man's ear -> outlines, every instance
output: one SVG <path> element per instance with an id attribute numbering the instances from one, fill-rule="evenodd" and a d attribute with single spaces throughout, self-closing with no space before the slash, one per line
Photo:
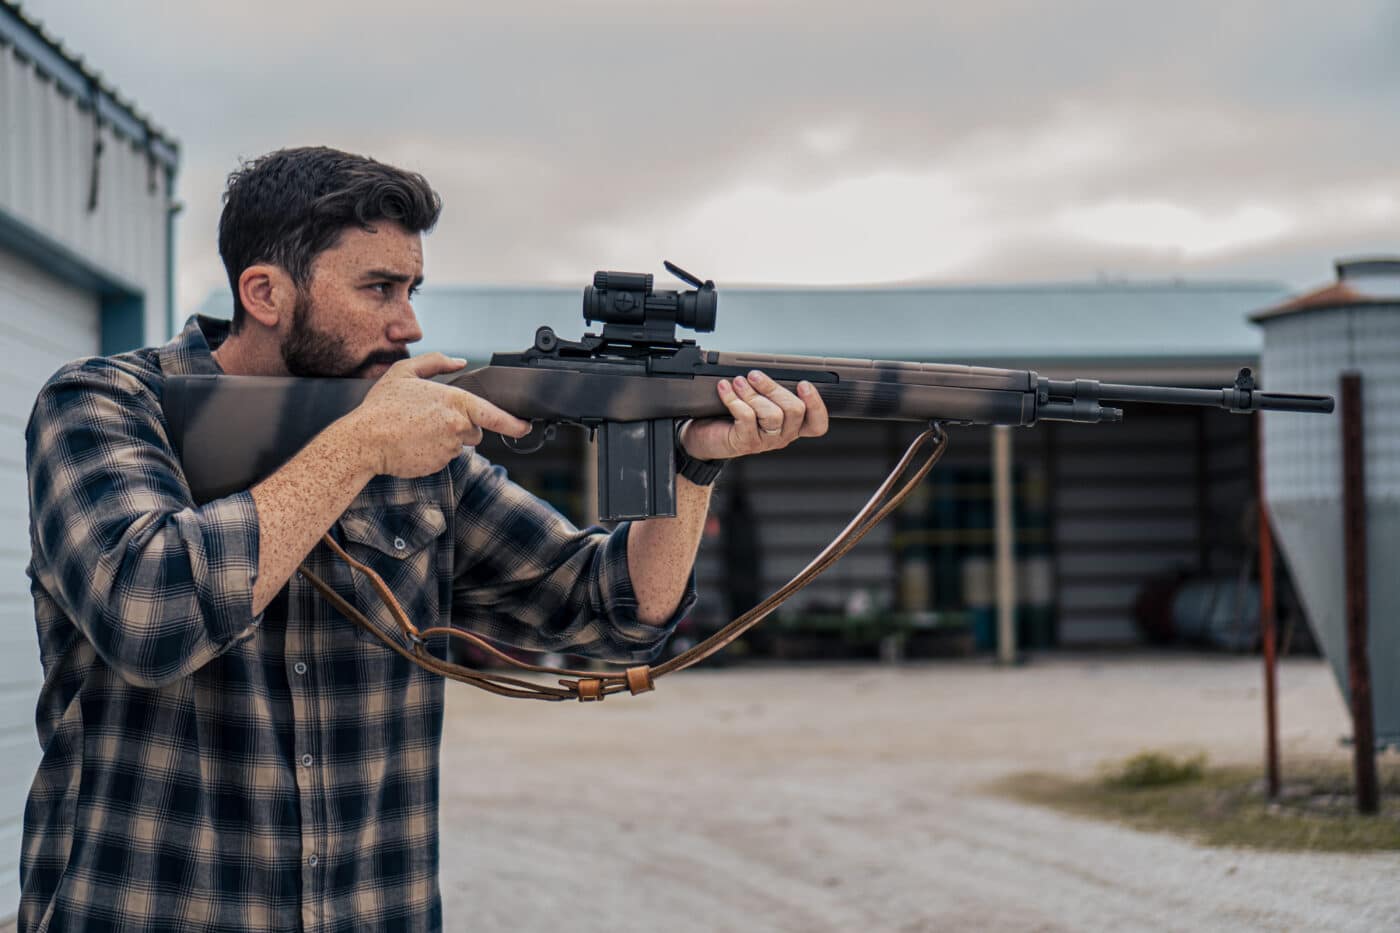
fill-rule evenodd
<path id="1" fill-rule="evenodd" d="M 241 274 L 238 281 L 240 302 L 250 317 L 259 324 L 275 330 L 282 321 L 290 321 L 296 302 L 296 287 L 289 274 L 279 266 L 268 264 L 258 264 L 247 267 Z"/>

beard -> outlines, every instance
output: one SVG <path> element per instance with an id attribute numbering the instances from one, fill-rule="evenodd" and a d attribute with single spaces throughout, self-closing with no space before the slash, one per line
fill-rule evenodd
<path id="1" fill-rule="evenodd" d="M 285 368 L 295 377 L 363 378 L 370 368 L 382 363 L 391 364 L 408 357 L 407 350 L 376 350 L 363 357 L 356 357 L 350 351 L 344 338 L 317 328 L 312 321 L 313 303 L 305 290 L 298 289 L 290 333 L 279 349 Z"/>

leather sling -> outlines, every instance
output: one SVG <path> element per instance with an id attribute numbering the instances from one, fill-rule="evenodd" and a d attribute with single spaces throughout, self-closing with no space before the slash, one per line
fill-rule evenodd
<path id="1" fill-rule="evenodd" d="M 556 701 L 565 700 L 596 701 L 625 690 L 634 695 L 652 690 L 660 677 L 693 666 L 736 640 L 836 562 L 905 500 L 937 463 L 947 447 L 948 437 L 941 424 L 934 422 L 911 443 L 895 467 L 849 523 L 809 564 L 776 592 L 699 643 L 656 666 L 642 665 L 611 671 L 588 671 L 537 665 L 515 659 L 481 637 L 453 626 L 416 627 L 377 572 L 354 559 L 328 533 L 321 539 L 352 571 L 364 575 L 393 617 L 407 645 L 385 632 L 303 564 L 298 571 L 334 608 L 402 656 L 430 672 L 503 696 Z M 446 661 L 427 651 L 426 638 L 441 635 L 466 640 L 500 662 L 526 672 L 556 676 L 558 687 L 493 671 L 483 671 Z M 910 474 L 917 453 L 932 441 L 933 448 Z M 910 478 L 898 485 L 907 472 Z"/>

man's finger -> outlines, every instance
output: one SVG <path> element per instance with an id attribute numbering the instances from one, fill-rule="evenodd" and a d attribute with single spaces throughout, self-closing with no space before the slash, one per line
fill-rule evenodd
<path id="1" fill-rule="evenodd" d="M 829 416 L 826 406 L 817 389 L 810 382 L 802 381 L 797 386 L 799 396 L 804 403 L 806 411 L 800 434 L 805 437 L 816 437 L 826 435 L 829 424 Z"/>
<path id="2" fill-rule="evenodd" d="M 389 370 L 404 376 L 410 375 L 421 378 L 428 378 L 440 374 L 458 371 L 464 367 L 467 361 L 461 358 L 450 357 L 437 351 L 401 360 L 393 365 Z"/>
<path id="3" fill-rule="evenodd" d="M 783 386 L 760 371 L 756 370 L 750 373 L 750 381 L 764 396 L 782 411 L 781 433 L 789 440 L 797 437 L 804 422 L 805 408 L 803 401 Z"/>
<path id="4" fill-rule="evenodd" d="M 755 446 L 759 443 L 759 434 L 756 414 L 751 406 L 736 394 L 735 389 L 728 380 L 720 380 L 717 386 L 718 393 L 734 422 L 734 429 L 739 439 L 736 449 Z"/>
<path id="5" fill-rule="evenodd" d="M 751 383 L 743 377 L 736 377 L 733 381 L 734 388 L 739 398 L 753 409 L 760 429 L 770 440 L 772 436 L 781 433 L 784 423 L 784 414 L 781 408 L 759 393 Z"/>
<path id="6" fill-rule="evenodd" d="M 474 423 L 480 427 L 500 434 L 518 438 L 530 433 L 532 427 L 530 423 L 506 412 L 485 399 L 460 389 L 451 390 L 460 393 L 466 398 L 460 403 L 464 405 L 463 410 Z"/>

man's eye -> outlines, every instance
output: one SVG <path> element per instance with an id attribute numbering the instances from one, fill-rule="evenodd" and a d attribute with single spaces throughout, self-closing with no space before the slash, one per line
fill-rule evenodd
<path id="1" fill-rule="evenodd" d="M 368 286 L 371 289 L 376 291 L 382 295 L 387 295 L 388 291 L 391 287 L 391 283 L 386 283 L 382 282 L 380 283 L 374 283 Z"/>

